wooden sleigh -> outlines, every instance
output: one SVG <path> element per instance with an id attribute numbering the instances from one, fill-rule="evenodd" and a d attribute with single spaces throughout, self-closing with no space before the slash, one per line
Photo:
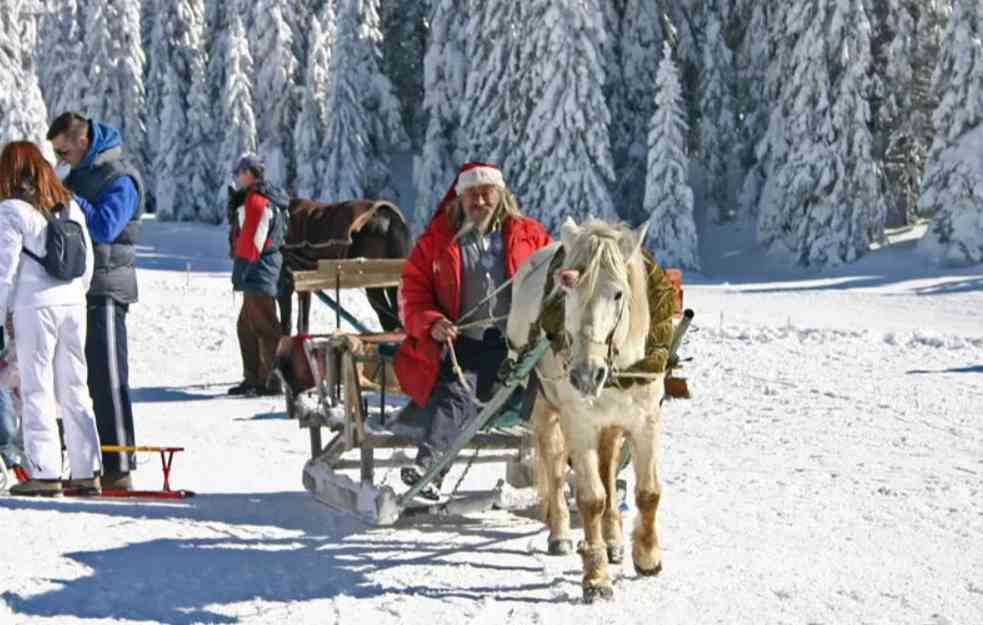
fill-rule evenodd
<path id="1" fill-rule="evenodd" d="M 548 345 L 543 341 L 524 354 L 498 392 L 448 451 L 415 487 L 398 495 L 389 485 L 388 473 L 380 483 L 376 482 L 377 469 L 393 469 L 408 462 L 405 451 L 415 449 L 424 432 L 412 419 L 416 412 L 400 390 L 392 369 L 392 360 L 404 333 L 371 333 L 341 306 L 340 289 L 397 286 L 404 261 L 357 259 L 319 261 L 318 270 L 293 273 L 296 290 L 315 294 L 336 311 L 336 329 L 343 318 L 360 331 L 311 334 L 305 332 L 281 340 L 273 373 L 281 378 L 288 415 L 309 432 L 310 456 L 303 469 L 303 484 L 315 499 L 334 508 L 356 515 L 373 524 L 391 524 L 401 517 L 416 514 L 458 514 L 505 507 L 521 500 L 507 490 L 531 486 L 528 464 L 529 441 L 525 427 L 515 423 L 518 390 Z M 439 504 L 421 504 L 412 497 L 444 467 L 459 463 L 506 463 L 505 477 L 490 491 L 458 497 L 454 492 L 449 500 Z M 673 377 L 666 390 L 673 396 L 689 396 L 684 380 Z M 682 305 L 681 272 L 668 270 L 676 289 L 677 304 Z M 396 397 L 405 408 L 397 410 L 390 405 Z M 680 324 L 684 333 L 692 314 Z M 333 299 L 324 291 L 334 289 Z M 325 430 L 331 439 L 324 443 Z"/>

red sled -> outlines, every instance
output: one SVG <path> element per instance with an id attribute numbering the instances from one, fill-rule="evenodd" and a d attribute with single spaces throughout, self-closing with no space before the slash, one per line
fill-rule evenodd
<path id="1" fill-rule="evenodd" d="M 195 496 L 194 491 L 184 490 L 172 490 L 169 481 L 173 458 L 175 453 L 184 451 L 183 447 L 131 446 L 103 445 L 100 450 L 109 453 L 131 453 L 146 452 L 159 453 L 163 475 L 163 486 L 161 490 L 131 490 L 103 489 L 100 494 L 90 494 L 66 489 L 63 494 L 67 496 L 117 498 L 166 499 L 182 499 Z"/>

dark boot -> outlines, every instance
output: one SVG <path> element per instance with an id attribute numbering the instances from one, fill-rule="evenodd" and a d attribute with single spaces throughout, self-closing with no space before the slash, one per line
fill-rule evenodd
<path id="1" fill-rule="evenodd" d="M 231 396 L 252 396 L 256 394 L 257 390 L 256 386 L 246 381 L 243 381 L 228 390 L 227 394 Z"/>
<path id="2" fill-rule="evenodd" d="M 429 501 L 439 502 L 441 498 L 440 491 L 443 475 L 438 475 L 419 491 L 418 496 Z M 411 487 L 417 484 L 423 477 L 425 472 L 425 468 L 415 464 L 401 468 L 401 478 L 404 484 Z"/>
<path id="3" fill-rule="evenodd" d="M 21 482 L 10 487 L 9 491 L 11 495 L 26 496 L 58 496 L 62 494 L 63 490 L 61 479 L 31 479 L 24 482 Z"/>
<path id="4" fill-rule="evenodd" d="M 264 387 L 257 387 L 256 394 L 260 396 L 273 396 L 282 395 L 282 386 L 279 377 L 275 376 L 270 376 L 267 383 Z"/>
<path id="5" fill-rule="evenodd" d="M 129 472 L 123 472 L 107 471 L 101 478 L 101 488 L 104 490 L 132 490 L 132 480 Z"/>
<path id="6" fill-rule="evenodd" d="M 97 474 L 90 478 L 70 479 L 64 485 L 65 489 L 76 495 L 98 495 L 102 493 L 102 489 L 100 476 Z"/>

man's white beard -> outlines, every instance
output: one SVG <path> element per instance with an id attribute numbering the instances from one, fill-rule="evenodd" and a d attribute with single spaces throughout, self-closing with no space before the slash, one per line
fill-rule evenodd
<path id="1" fill-rule="evenodd" d="M 465 210 L 464 213 L 465 218 L 454 239 L 459 239 L 472 232 L 477 232 L 479 236 L 484 236 L 489 231 L 493 215 L 495 210 L 490 210 L 486 211 L 480 221 L 474 221 L 471 217 L 470 212 Z"/>

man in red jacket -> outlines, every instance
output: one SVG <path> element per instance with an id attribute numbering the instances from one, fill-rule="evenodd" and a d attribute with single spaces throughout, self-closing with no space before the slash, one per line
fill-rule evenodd
<path id="1" fill-rule="evenodd" d="M 522 215 L 514 197 L 506 188 L 502 172 L 494 165 L 476 162 L 464 164 L 408 258 L 402 274 L 399 292 L 402 321 L 407 334 L 393 364 L 402 389 L 423 409 L 422 420 L 426 433 L 419 447 L 415 464 L 402 470 L 403 481 L 410 485 L 418 481 L 435 456 L 448 449 L 467 421 L 478 412 L 471 393 L 483 401 L 490 397 L 496 372 L 506 356 L 505 325 L 511 302 L 511 285 L 501 289 L 525 259 L 551 241 L 546 229 L 538 222 Z M 437 485 L 425 488 L 420 495 L 433 500 L 439 499 L 439 479 Z M 464 375 L 459 377 L 451 367 L 450 344 Z"/>

